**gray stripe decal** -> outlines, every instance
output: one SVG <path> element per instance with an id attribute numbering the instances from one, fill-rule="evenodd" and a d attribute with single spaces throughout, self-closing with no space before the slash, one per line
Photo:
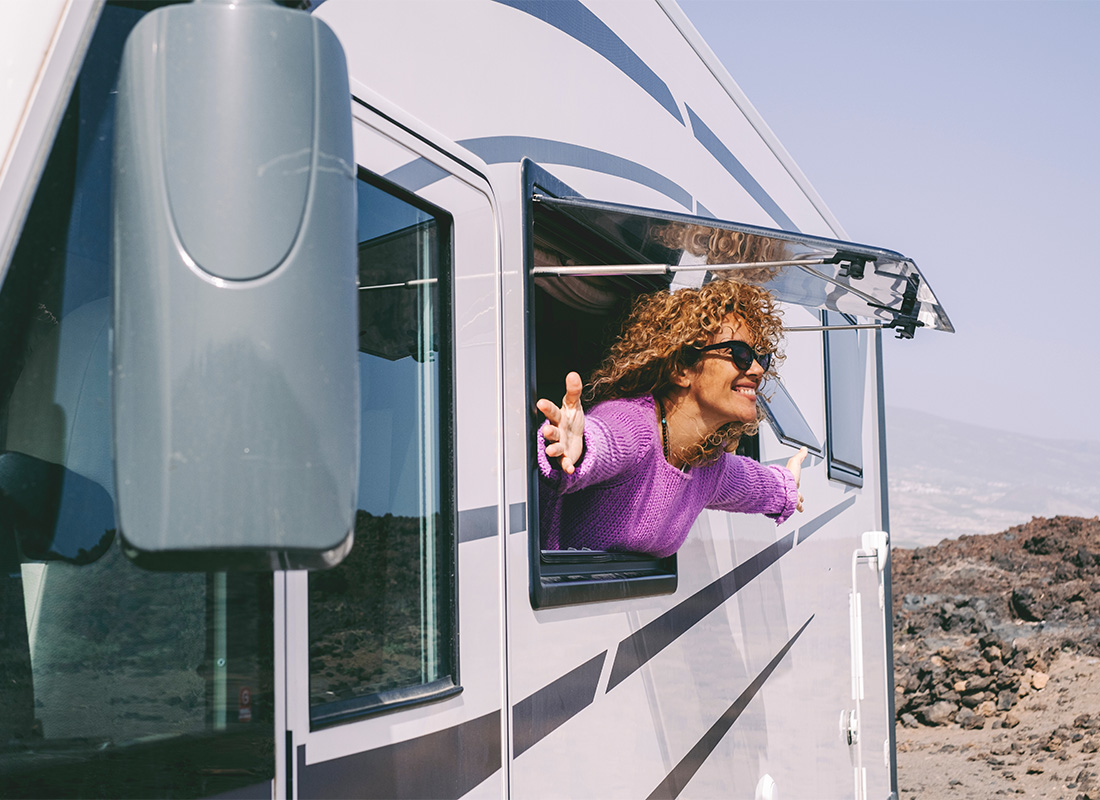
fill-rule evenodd
<path id="1" fill-rule="evenodd" d="M 605 651 L 517 703 L 513 709 L 513 732 L 514 755 L 517 757 L 590 705 L 594 699 L 607 655 Z"/>
<path id="2" fill-rule="evenodd" d="M 463 543 L 497 535 L 497 506 L 488 506 L 460 511 L 458 515 L 459 542 Z"/>
<path id="3" fill-rule="evenodd" d="M 814 618 L 812 615 L 769 663 L 764 669 L 724 713 L 700 740 L 649 795 L 647 800 L 675 800 L 703 763 L 711 754 L 767 680 L 790 649 Z"/>
<path id="4" fill-rule="evenodd" d="M 692 197 L 685 189 L 659 173 L 641 164 L 606 152 L 587 147 L 554 140 L 521 136 L 494 136 L 461 140 L 460 144 L 474 152 L 489 164 L 517 162 L 526 157 L 540 164 L 551 163 L 572 166 L 617 176 L 649 187 L 674 200 L 688 210 L 692 209 Z"/>
<path id="5" fill-rule="evenodd" d="M 855 503 L 856 497 L 853 495 L 844 500 L 837 505 L 800 527 L 797 532 L 797 541 L 799 545 Z"/>
<path id="6" fill-rule="evenodd" d="M 526 503 L 517 503 L 509 505 L 509 534 L 525 531 L 527 528 L 527 508 Z"/>
<path id="7" fill-rule="evenodd" d="M 416 191 L 450 176 L 450 173 L 425 158 L 420 157 L 386 174 L 386 178 L 397 185 L 410 191 Z"/>
<path id="8" fill-rule="evenodd" d="M 311 765 L 305 764 L 305 745 L 297 747 L 297 766 L 299 777 L 298 798 L 385 800 L 445 800 L 462 797 L 501 768 L 500 711 L 495 711 L 479 718 L 439 731 L 409 740 Z"/>
<path id="9" fill-rule="evenodd" d="M 542 0 L 496 0 L 496 2 L 533 16 L 554 27 L 588 47 L 606 59 L 655 100 L 683 125 L 684 120 L 668 86 L 616 33 L 578 0 L 557 0 L 553 3 Z"/>
<path id="10" fill-rule="evenodd" d="M 756 554 L 621 641 L 618 647 L 608 684 L 608 693 L 620 683 L 736 593 L 794 547 L 796 532 L 800 543 L 856 502 L 852 496 Z"/>
<path id="11" fill-rule="evenodd" d="M 761 551 L 638 630 L 619 644 L 607 688 L 609 692 L 674 641 L 759 575 L 793 547 L 794 537 L 793 531 Z"/>
<path id="12" fill-rule="evenodd" d="M 553 140 L 521 136 L 494 136 L 469 139 L 458 142 L 489 164 L 506 163 L 517 163 L 526 157 L 540 164 L 557 164 L 571 166 L 620 177 L 648 187 L 662 194 L 690 210 L 692 206 L 692 196 L 676 183 L 653 170 L 638 163 L 600 150 Z M 422 166 L 420 162 L 430 163 L 421 158 L 388 172 L 384 177 L 410 191 L 417 191 L 448 175 Z"/>
<path id="13" fill-rule="evenodd" d="M 687 109 L 695 137 L 727 171 L 757 202 L 773 219 L 782 228 L 796 233 L 800 230 L 718 137 L 698 116 L 689 105 Z"/>

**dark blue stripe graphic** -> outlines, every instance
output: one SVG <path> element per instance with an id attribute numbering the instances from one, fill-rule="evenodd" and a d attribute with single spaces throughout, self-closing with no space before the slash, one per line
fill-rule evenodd
<path id="1" fill-rule="evenodd" d="M 298 798 L 354 799 L 363 800 L 385 799 L 392 800 L 441 800 L 461 797 L 501 768 L 500 711 L 494 712 L 450 728 L 403 742 L 310 765 L 305 764 L 305 746 L 299 746 L 297 757 L 299 779 Z"/>
<path id="2" fill-rule="evenodd" d="M 514 503 L 509 506 L 509 534 L 525 531 L 527 528 L 527 508 L 526 503 Z"/>
<path id="3" fill-rule="evenodd" d="M 516 704 L 513 709 L 513 731 L 514 755 L 517 757 L 562 725 L 593 702 L 608 652 L 604 652 L 578 667 Z"/>
<path id="4" fill-rule="evenodd" d="M 687 109 L 695 137 L 742 187 L 752 196 L 765 212 L 769 214 L 782 229 L 799 233 L 799 229 L 719 138 L 698 116 L 689 105 Z"/>
<path id="5" fill-rule="evenodd" d="M 797 541 L 799 545 L 855 503 L 856 497 L 852 495 L 837 505 L 800 527 L 797 532 Z"/>
<path id="6" fill-rule="evenodd" d="M 608 692 L 632 674 L 648 661 L 759 575 L 793 547 L 795 536 L 792 532 L 748 559 L 723 576 L 644 626 L 619 644 L 608 684 Z"/>
<path id="7" fill-rule="evenodd" d="M 651 659 L 793 548 L 796 538 L 800 544 L 853 504 L 856 498 L 852 496 L 845 500 L 761 551 L 652 621 L 621 642 L 617 650 L 607 689 L 609 691 Z"/>
<path id="8" fill-rule="evenodd" d="M 683 117 L 667 85 L 623 40 L 590 10 L 577 0 L 556 0 L 550 3 L 543 0 L 495 0 L 502 4 L 531 15 L 554 27 L 588 47 L 606 59 L 661 105 L 683 125 Z"/>
<path id="9" fill-rule="evenodd" d="M 497 534 L 498 521 L 497 516 L 497 506 L 487 506 L 478 508 L 459 511 L 458 518 L 459 542 L 463 543 L 479 539 L 492 537 Z"/>
<path id="10" fill-rule="evenodd" d="M 692 206 L 692 197 L 685 189 L 659 173 L 636 162 L 599 150 L 559 141 L 526 136 L 491 136 L 463 140 L 458 143 L 471 150 L 489 164 L 517 162 L 526 157 L 541 165 L 551 163 L 577 167 L 620 177 L 652 188 L 690 210 Z"/>
<path id="11" fill-rule="evenodd" d="M 468 139 L 458 142 L 489 164 L 517 163 L 526 157 L 540 164 L 556 164 L 576 167 L 619 177 L 648 187 L 662 194 L 690 210 L 692 206 L 692 196 L 679 185 L 657 172 L 636 162 L 602 151 L 578 145 L 543 138 L 520 136 L 492 136 Z M 408 190 L 415 192 L 449 175 L 425 159 L 419 158 L 388 173 L 383 177 Z"/>
<path id="12" fill-rule="evenodd" d="M 385 176 L 390 181 L 410 191 L 416 191 L 450 176 L 450 173 L 425 158 L 421 157 L 393 170 Z"/>
<path id="13" fill-rule="evenodd" d="M 648 800 L 675 800 L 704 762 L 714 750 L 767 680 L 790 649 L 813 619 L 812 615 L 769 663 L 763 670 L 669 774 L 648 796 Z"/>

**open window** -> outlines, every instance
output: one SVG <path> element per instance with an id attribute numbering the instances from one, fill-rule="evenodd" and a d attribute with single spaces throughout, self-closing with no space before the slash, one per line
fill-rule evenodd
<path id="1" fill-rule="evenodd" d="M 823 456 L 823 448 L 798 406 L 781 381 L 770 381 L 764 388 L 764 400 L 763 405 L 768 422 L 781 443 L 797 448 L 806 447 L 811 454 L 819 457 Z"/>
<path id="2" fill-rule="evenodd" d="M 560 398 L 564 374 L 575 369 L 585 378 L 603 357 L 635 295 L 661 289 L 700 286 L 713 279 L 732 278 L 764 287 L 780 301 L 831 313 L 823 325 L 786 329 L 856 336 L 859 329 L 893 329 L 900 338 L 911 338 L 919 328 L 953 331 L 949 319 L 913 261 L 898 253 L 864 245 L 700 217 L 624 206 L 585 199 L 529 161 L 525 166 L 525 222 L 528 292 L 528 365 L 530 385 L 530 494 L 537 498 L 538 482 L 534 451 L 539 417 L 533 406 L 538 397 Z M 532 599 L 536 607 L 671 592 L 676 586 L 676 558 L 658 559 L 625 554 L 540 550 L 537 503 L 530 503 Z M 766 416 L 780 440 L 822 454 L 824 450 L 783 385 L 769 386 Z M 743 443 L 747 455 L 759 457 L 758 443 L 747 438 Z M 834 375 L 852 366 L 835 359 Z M 856 480 L 849 468 L 845 480 Z"/>
<path id="3" fill-rule="evenodd" d="M 530 497 L 536 500 L 528 504 L 532 575 L 532 601 L 536 608 L 669 593 L 676 589 L 676 556 L 661 558 L 640 554 L 566 550 L 541 550 L 537 500 L 539 479 L 534 452 L 534 433 L 542 420 L 533 405 L 540 396 L 560 400 L 565 374 L 574 369 L 585 379 L 603 359 L 634 296 L 660 288 L 661 282 L 647 275 L 576 276 L 554 272 L 578 264 L 623 264 L 636 257 L 636 253 L 568 216 L 542 213 L 544 208 L 527 203 L 525 224 L 528 267 L 528 371 L 531 393 L 528 405 L 533 411 L 530 426 Z M 528 196 L 570 196 L 574 192 L 529 161 L 524 167 Z"/>

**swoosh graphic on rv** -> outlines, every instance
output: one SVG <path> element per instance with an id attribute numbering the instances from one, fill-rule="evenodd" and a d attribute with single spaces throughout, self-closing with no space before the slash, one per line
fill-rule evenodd
<path id="1" fill-rule="evenodd" d="M 314 764 L 306 764 L 304 744 L 297 747 L 298 793 L 300 798 L 379 800 L 403 798 L 460 798 L 501 768 L 501 721 L 499 710 L 458 725 L 408 740 Z"/>
<path id="2" fill-rule="evenodd" d="M 591 704 L 594 700 L 608 651 L 605 651 L 533 693 L 513 706 L 513 734 L 514 756 L 517 757 Z"/>
<path id="3" fill-rule="evenodd" d="M 641 667 L 792 549 L 796 541 L 803 541 L 856 501 L 852 496 L 762 550 L 719 578 L 645 625 L 619 644 L 608 682 L 608 692 Z"/>
<path id="4" fill-rule="evenodd" d="M 803 542 L 855 502 L 854 495 L 806 523 L 779 542 L 746 561 L 722 578 L 679 604 L 653 622 L 666 619 L 658 632 L 666 634 L 661 636 L 648 625 L 620 643 L 615 667 L 624 670 L 618 681 L 626 677 L 690 628 L 740 588 L 799 543 Z M 513 710 L 515 756 L 522 753 L 586 708 L 594 701 L 607 651 L 604 651 L 514 705 Z M 620 664 L 627 660 L 620 655 L 629 644 L 639 644 L 649 656 L 640 661 L 634 659 L 629 672 Z M 726 581 L 725 589 L 735 586 L 728 594 L 718 594 L 713 589 Z M 607 692 L 613 687 L 610 680 Z M 615 678 L 614 667 L 611 680 Z"/>
<path id="5" fill-rule="evenodd" d="M 648 796 L 647 800 L 675 800 L 733 725 L 813 619 L 813 614 L 769 663 L 764 669 L 681 760 L 658 786 Z"/>
<path id="6" fill-rule="evenodd" d="M 619 177 L 648 187 L 668 197 L 688 210 L 692 208 L 693 198 L 686 190 L 660 173 L 631 160 L 592 148 L 544 138 L 521 136 L 490 136 L 460 140 L 458 144 L 468 149 L 488 164 L 517 163 L 526 157 L 539 164 L 556 164 L 576 167 Z M 424 158 L 418 158 L 385 174 L 386 179 L 410 191 L 415 192 L 439 180 L 448 177 L 448 173 Z"/>
<path id="7" fill-rule="evenodd" d="M 735 155 L 724 145 L 720 139 L 701 119 L 690 106 L 686 106 L 693 133 L 697 140 L 750 195 L 773 220 L 783 229 L 795 232 L 801 231 L 749 172 Z"/>
<path id="8" fill-rule="evenodd" d="M 499 3 L 530 15 L 556 28 L 602 56 L 654 99 L 683 125 L 684 120 L 668 86 L 616 33 L 578 0 L 558 0 L 554 3 L 541 0 L 494 0 Z"/>

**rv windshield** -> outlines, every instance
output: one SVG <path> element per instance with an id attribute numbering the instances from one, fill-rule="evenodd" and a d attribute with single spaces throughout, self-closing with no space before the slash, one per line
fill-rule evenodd
<path id="1" fill-rule="evenodd" d="M 6 797 L 197 797 L 221 794 L 270 782 L 274 770 L 273 588 L 271 575 L 149 572 L 134 565 L 121 551 L 114 515 L 107 339 L 110 315 L 108 260 L 113 91 L 122 42 L 141 13 L 108 5 L 101 20 L 0 293 L 0 643 L 0 784 Z"/>

